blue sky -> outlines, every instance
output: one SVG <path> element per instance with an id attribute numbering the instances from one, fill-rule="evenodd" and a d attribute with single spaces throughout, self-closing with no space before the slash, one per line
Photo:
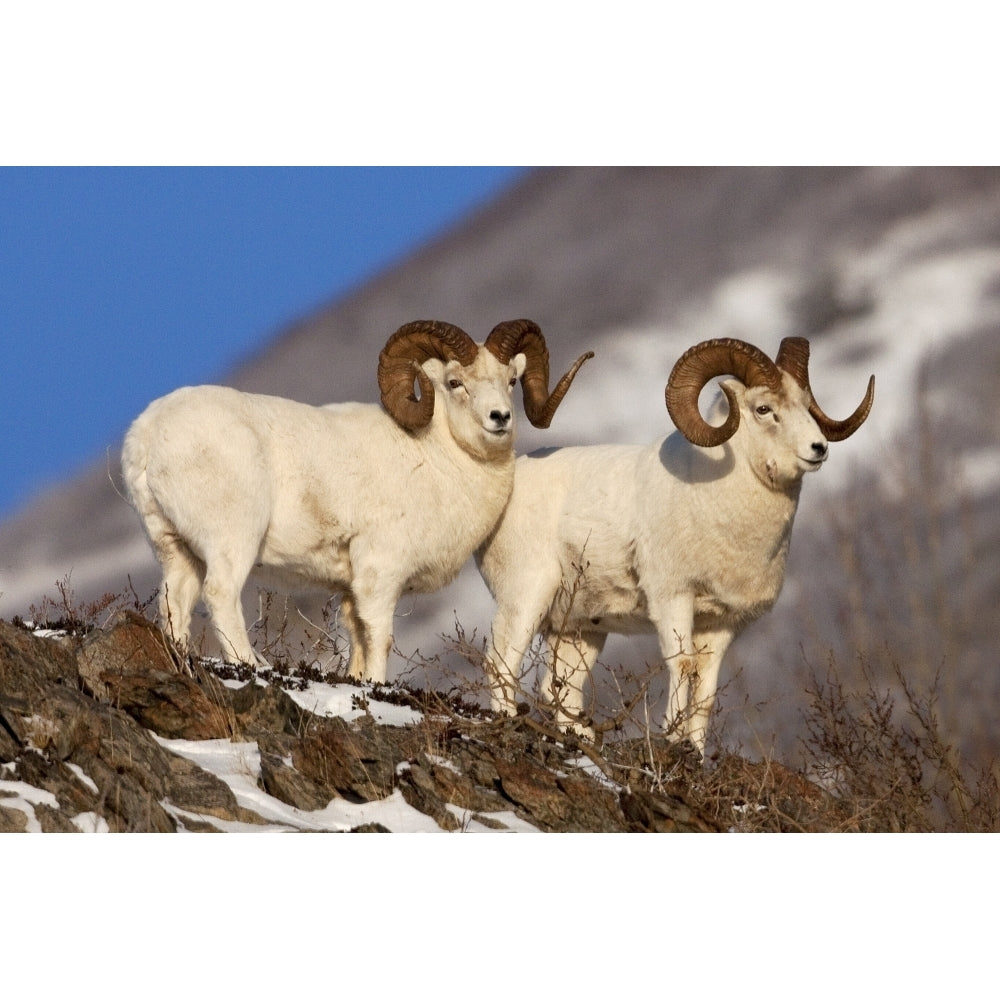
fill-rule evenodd
<path id="1" fill-rule="evenodd" d="M 331 167 L 327 168 L 0 168 L 0 394 L 3 432 L 0 438 L 0 520 L 45 488 L 66 478 L 116 444 L 128 423 L 152 398 L 182 383 L 216 379 L 290 322 L 355 288 L 518 179 L 520 168 Z"/>

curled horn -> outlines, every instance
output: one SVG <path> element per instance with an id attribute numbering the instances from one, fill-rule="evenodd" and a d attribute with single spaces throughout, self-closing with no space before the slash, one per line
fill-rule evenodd
<path id="1" fill-rule="evenodd" d="M 826 415 L 815 401 L 809 382 L 808 370 L 809 344 L 806 339 L 798 337 L 789 337 L 782 340 L 776 359 L 777 367 L 791 374 L 799 386 L 808 391 L 810 396 L 809 412 L 828 441 L 835 442 L 842 441 L 857 431 L 867 418 L 872 407 L 874 396 L 874 375 L 870 376 L 865 396 L 860 404 L 851 416 L 841 421 L 833 420 Z"/>
<path id="2" fill-rule="evenodd" d="M 383 406 L 398 424 L 408 430 L 417 430 L 427 425 L 432 418 L 434 407 L 434 390 L 432 384 L 420 365 L 432 357 L 444 361 L 457 360 L 464 365 L 472 364 L 478 352 L 478 346 L 466 332 L 455 326 L 441 321 L 414 321 L 401 326 L 389 339 L 380 353 L 377 374 Z M 419 385 L 420 395 L 419 400 L 414 391 L 414 378 Z"/>
<path id="3" fill-rule="evenodd" d="M 684 436 L 694 444 L 703 447 L 712 447 L 722 444 L 735 433 L 739 425 L 739 410 L 735 396 L 729 388 L 722 386 L 729 404 L 729 413 L 723 425 L 715 427 L 707 423 L 701 415 L 698 405 L 700 392 L 712 378 L 726 374 L 735 376 L 747 386 L 764 384 L 776 390 L 781 386 L 781 375 L 776 364 L 759 349 L 743 341 L 730 338 L 722 338 L 703 342 L 687 350 L 675 364 L 665 388 L 666 405 L 671 418 Z"/>
<path id="4" fill-rule="evenodd" d="M 595 355 L 589 351 L 580 356 L 567 373 L 563 375 L 550 394 L 548 389 L 549 373 L 549 353 L 540 327 L 531 320 L 521 319 L 499 323 L 490 333 L 484 345 L 501 363 L 507 363 L 519 352 L 526 356 L 526 367 L 521 379 L 524 401 L 525 414 L 533 425 L 540 428 L 548 428 L 554 414 L 583 363 Z"/>

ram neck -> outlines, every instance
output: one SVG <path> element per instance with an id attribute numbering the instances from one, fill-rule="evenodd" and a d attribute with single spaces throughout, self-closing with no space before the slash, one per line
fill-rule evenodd
<path id="1" fill-rule="evenodd" d="M 676 433 L 663 441 L 650 457 L 652 467 L 661 466 L 680 491 L 688 496 L 692 508 L 699 511 L 701 523 L 728 536 L 753 537 L 772 540 L 790 531 L 799 500 L 801 479 L 783 488 L 777 488 L 761 479 L 748 457 L 732 445 L 706 450 L 694 447 Z"/>
<path id="2" fill-rule="evenodd" d="M 724 491 L 720 506 L 724 520 L 731 531 L 738 531 L 746 546 L 758 549 L 761 557 L 784 562 L 801 491 L 801 479 L 780 490 L 762 482 L 748 466 L 743 472 L 743 486 Z"/>
<path id="3" fill-rule="evenodd" d="M 442 516 L 446 515 L 449 520 L 474 534 L 487 533 L 501 516 L 513 488 L 514 476 L 514 455 L 510 449 L 488 458 L 475 456 L 459 446 L 449 435 L 443 439 L 427 437 L 421 451 L 425 467 L 420 474 L 427 473 L 427 487 L 441 505 Z"/>

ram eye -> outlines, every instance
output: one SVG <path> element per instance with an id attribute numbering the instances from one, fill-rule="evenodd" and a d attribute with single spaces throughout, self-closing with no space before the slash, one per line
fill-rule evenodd
<path id="1" fill-rule="evenodd" d="M 514 388 L 515 384 L 516 386 L 517 379 L 516 375 L 510 379 L 509 384 L 510 388 Z"/>
<path id="2" fill-rule="evenodd" d="M 451 389 L 456 389 L 461 388 L 463 384 L 460 379 L 455 378 L 450 379 L 448 384 Z"/>
<path id="3" fill-rule="evenodd" d="M 756 413 L 762 416 L 772 412 L 772 408 L 766 404 L 761 404 L 756 407 Z"/>

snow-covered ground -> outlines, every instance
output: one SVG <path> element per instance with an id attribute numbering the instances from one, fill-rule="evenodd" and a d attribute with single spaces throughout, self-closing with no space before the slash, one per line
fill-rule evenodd
<path id="1" fill-rule="evenodd" d="M 398 791 L 385 800 L 357 804 L 334 798 L 325 809 L 307 812 L 288 805 L 264 792 L 258 785 L 261 773 L 260 755 L 256 743 L 243 743 L 220 739 L 197 741 L 161 738 L 153 736 L 165 749 L 188 759 L 229 785 L 239 805 L 252 811 L 267 821 L 263 824 L 224 821 L 216 817 L 191 814 L 167 802 L 161 803 L 183 832 L 185 821 L 211 825 L 222 832 L 343 832 L 362 825 L 378 823 L 392 832 L 444 832 L 432 818 L 409 805 Z M 358 687 L 351 685 L 313 682 L 304 690 L 288 690 L 289 696 L 308 711 L 320 717 L 340 717 L 349 722 L 367 713 L 357 706 Z M 41 828 L 34 811 L 35 805 L 59 806 L 52 793 L 5 776 L 5 765 L 0 764 L 0 794 L 5 808 L 20 810 L 27 816 L 28 832 L 39 832 Z M 378 700 L 370 695 L 366 697 L 367 709 L 377 724 L 403 726 L 419 722 L 420 714 L 413 709 Z M 107 823 L 101 818 L 89 813 L 72 817 L 72 822 L 82 832 L 108 833 Z M 494 817 L 514 832 L 538 831 L 512 812 L 498 814 Z M 462 832 L 493 832 L 461 810 L 454 810 Z M 82 784 L 93 786 L 93 781 L 78 767 L 71 765 Z M 39 630 L 38 634 L 52 634 L 50 630 Z"/>
<path id="2" fill-rule="evenodd" d="M 432 818 L 409 805 L 398 790 L 384 800 L 355 804 L 342 799 L 333 799 L 325 809 L 307 812 L 294 808 L 267 794 L 257 785 L 260 774 L 260 757 L 256 743 L 236 743 L 225 740 L 192 741 L 156 738 L 159 743 L 172 752 L 189 759 L 223 780 L 232 790 L 239 805 L 248 808 L 266 820 L 266 826 L 221 821 L 211 817 L 196 816 L 199 822 L 209 822 L 226 832 L 262 832 L 295 831 L 317 832 L 346 831 L 364 824 L 378 823 L 393 832 L 444 832 Z M 358 688 L 351 685 L 311 683 L 305 691 L 288 690 L 289 696 L 304 708 L 320 717 L 338 716 L 349 721 L 364 715 L 364 710 L 356 707 Z M 421 715 L 412 709 L 383 702 L 370 696 L 366 698 L 369 713 L 378 724 L 404 726 L 419 721 Z M 464 832 L 492 832 L 461 810 L 454 810 Z M 513 830 L 527 831 L 536 829 L 510 812 L 495 817 Z M 183 830 L 185 817 L 183 811 L 166 806 Z"/>

